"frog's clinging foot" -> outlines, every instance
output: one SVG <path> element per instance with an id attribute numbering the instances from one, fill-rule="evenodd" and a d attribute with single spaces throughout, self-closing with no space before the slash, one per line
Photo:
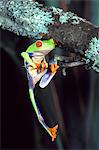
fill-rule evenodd
<path id="1" fill-rule="evenodd" d="M 50 64 L 50 70 L 51 70 L 54 75 L 59 67 L 57 64 Z"/>
<path id="2" fill-rule="evenodd" d="M 52 128 L 48 128 L 49 132 L 50 131 L 52 138 L 52 142 L 55 140 L 58 127 L 58 125 L 56 125 L 56 126 Z"/>
<path id="3" fill-rule="evenodd" d="M 38 64 L 36 63 L 37 72 L 42 73 L 40 72 L 44 72 L 44 70 L 48 68 L 48 63 L 46 61 L 42 61 L 42 62 Z"/>

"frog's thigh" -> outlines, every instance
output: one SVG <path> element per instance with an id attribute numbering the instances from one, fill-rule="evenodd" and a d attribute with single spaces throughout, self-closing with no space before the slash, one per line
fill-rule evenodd
<path id="1" fill-rule="evenodd" d="M 37 69 L 33 69 L 33 67 L 31 66 L 29 66 L 28 69 L 29 74 L 33 77 L 37 75 Z"/>

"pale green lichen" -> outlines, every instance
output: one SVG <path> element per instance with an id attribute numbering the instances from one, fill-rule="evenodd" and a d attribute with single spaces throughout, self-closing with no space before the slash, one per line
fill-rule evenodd
<path id="1" fill-rule="evenodd" d="M 70 12 L 65 12 L 67 13 L 63 13 L 60 17 L 59 20 L 63 25 L 63 23 L 67 23 L 70 18 L 73 17 L 74 14 Z"/>
<path id="2" fill-rule="evenodd" d="M 79 24 L 81 20 L 85 20 L 79 17 L 73 13 L 69 11 L 69 12 L 64 13 L 60 16 L 59 20 L 62 24 L 65 23 L 71 22 L 74 26 L 75 25 Z"/>
<path id="3" fill-rule="evenodd" d="M 90 41 L 88 50 L 86 50 L 84 59 L 82 60 L 84 60 L 86 64 L 92 63 L 91 66 L 91 68 L 98 72 L 99 72 L 99 38 L 98 40 L 95 36 L 94 39 L 93 37 L 91 41 Z"/>
<path id="4" fill-rule="evenodd" d="M 7 29 L 16 33 L 19 35 L 31 37 L 40 38 L 39 34 L 42 33 L 46 34 L 47 32 L 48 34 L 48 26 L 49 24 L 53 24 L 54 20 L 54 19 L 51 12 L 46 12 L 42 10 L 43 6 L 40 4 L 31 0 L 11 0 L 6 2 L 5 9 L 7 10 L 6 13 L 7 21 L 9 22 L 5 22 L 5 19 L 2 17 L 0 21 L 1 22 L 0 24 L 2 28 L 7 28 Z M 1 2 L 0 6 L 1 10 L 4 9 Z M 7 18 L 10 18 L 9 21 Z M 9 23 L 10 21 L 10 25 Z"/>
<path id="5" fill-rule="evenodd" d="M 56 14 L 57 14 L 61 17 L 59 17 L 59 22 L 60 20 L 61 24 L 70 22 L 74 25 L 75 25 L 79 24 L 81 20 L 84 21 L 85 21 L 85 20 L 79 17 L 73 13 L 69 11 L 70 12 L 65 12 L 61 9 L 60 8 L 50 7 L 51 8 L 53 13 Z"/>
<path id="6" fill-rule="evenodd" d="M 51 7 L 49 8 L 51 8 L 53 13 L 56 14 L 57 14 L 61 15 L 63 12 L 63 10 L 59 8 Z"/>

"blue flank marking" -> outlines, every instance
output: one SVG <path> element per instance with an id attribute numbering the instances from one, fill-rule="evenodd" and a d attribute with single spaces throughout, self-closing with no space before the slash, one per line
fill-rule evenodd
<path id="1" fill-rule="evenodd" d="M 30 57 L 34 54 L 32 53 L 28 53 Z"/>

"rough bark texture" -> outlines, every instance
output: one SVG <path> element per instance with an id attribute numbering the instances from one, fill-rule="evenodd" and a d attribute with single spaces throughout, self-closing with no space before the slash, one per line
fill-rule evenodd
<path id="1" fill-rule="evenodd" d="M 50 35 L 51 36 L 65 48 L 69 48 L 70 51 L 78 52 L 82 54 L 84 53 L 84 52 L 88 47 L 90 41 L 93 37 L 97 37 L 98 35 L 99 29 L 97 28 L 89 22 L 85 21 L 85 22 L 82 21 L 81 23 L 77 25 L 73 25 L 70 23 L 61 24 L 57 25 L 52 25 L 49 27 L 49 31 Z"/>

